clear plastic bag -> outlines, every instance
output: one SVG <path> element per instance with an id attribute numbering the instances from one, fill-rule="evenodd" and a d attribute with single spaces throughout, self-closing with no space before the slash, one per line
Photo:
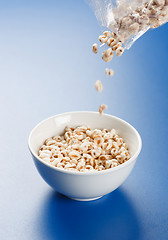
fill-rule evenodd
<path id="1" fill-rule="evenodd" d="M 121 41 L 123 42 L 126 49 L 129 49 L 136 40 L 147 31 L 151 28 L 156 28 L 160 26 L 168 21 L 168 0 L 85 0 L 93 10 L 97 18 L 101 25 L 106 27 L 116 33 Z"/>

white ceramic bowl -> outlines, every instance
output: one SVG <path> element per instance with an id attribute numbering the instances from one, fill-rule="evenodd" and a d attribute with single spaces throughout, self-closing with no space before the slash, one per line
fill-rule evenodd
<path id="1" fill-rule="evenodd" d="M 43 179 L 54 189 L 58 192 L 68 197 L 76 200 L 87 201 L 96 199 L 101 197 L 111 192 L 120 186 L 125 180 L 128 176 L 132 170 L 135 164 L 137 158 L 141 150 L 142 143 L 140 136 L 134 127 L 117 117 L 105 114 L 101 115 L 96 112 L 71 112 L 57 115 L 49 118 L 41 122 L 31 131 L 28 142 L 29 148 L 33 158 L 35 164 L 38 171 Z M 119 134 L 124 140 L 128 145 L 131 156 L 130 160 L 112 169 L 95 172 L 74 172 L 62 169 L 57 168 L 48 164 L 38 157 L 38 151 L 40 147 L 44 142 L 48 138 L 57 135 L 63 134 L 65 126 L 72 126 L 76 127 L 82 125 L 89 126 L 94 129 L 96 128 L 101 129 L 105 128 L 109 130 L 113 128 L 117 130 Z"/>

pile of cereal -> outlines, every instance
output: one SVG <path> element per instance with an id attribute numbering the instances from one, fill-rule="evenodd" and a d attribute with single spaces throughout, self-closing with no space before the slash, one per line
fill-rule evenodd
<path id="1" fill-rule="evenodd" d="M 114 52 L 116 52 L 116 56 L 118 56 L 118 57 L 122 55 L 124 51 L 124 48 L 122 46 L 122 42 L 119 38 L 116 33 L 108 31 L 106 31 L 102 33 L 104 34 L 99 36 L 99 40 L 103 45 L 106 44 L 109 48 L 102 53 L 102 59 L 106 62 L 107 62 L 111 61 L 114 55 Z M 96 54 L 98 53 L 98 46 L 95 42 L 92 47 L 92 51 Z"/>
<path id="2" fill-rule="evenodd" d="M 168 0 L 152 0 L 148 1 L 142 1 L 142 3 L 139 2 L 139 6 L 131 11 L 130 10 L 130 3 L 127 1 L 119 1 L 117 6 L 114 10 L 115 27 L 113 23 L 111 27 L 109 24 L 109 28 L 114 28 L 114 27 L 118 29 L 118 35 L 121 41 L 124 42 L 128 40 L 133 36 L 140 32 L 144 33 L 144 32 L 150 28 L 156 28 L 160 26 L 168 21 Z M 119 17 L 119 16 L 124 16 L 120 18 Z M 123 13 L 128 13 L 129 14 L 125 14 Z"/>
<path id="3" fill-rule="evenodd" d="M 130 159 L 128 148 L 126 144 L 120 136 L 118 136 L 115 129 L 109 131 L 106 129 L 101 130 L 97 129 L 92 130 L 90 127 L 81 126 L 76 128 L 68 127 L 65 128 L 64 136 L 57 136 L 47 139 L 44 143 L 40 148 L 39 153 L 39 157 L 51 165 L 60 168 L 75 171 L 85 172 L 92 171 L 99 171 L 108 169 L 113 168 L 125 162 Z"/>

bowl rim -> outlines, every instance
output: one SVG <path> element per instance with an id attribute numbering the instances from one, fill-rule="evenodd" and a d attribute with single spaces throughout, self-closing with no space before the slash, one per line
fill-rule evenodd
<path id="1" fill-rule="evenodd" d="M 141 151 L 142 147 L 142 140 L 140 135 L 136 129 L 130 124 L 126 121 L 118 117 L 108 114 L 103 113 L 102 117 L 103 116 L 106 116 L 112 118 L 114 118 L 121 122 L 125 124 L 133 130 L 136 135 L 138 139 L 139 145 L 137 150 L 133 156 L 127 161 L 118 166 L 106 170 L 89 172 L 70 171 L 70 170 L 63 169 L 53 166 L 48 163 L 44 161 L 31 149 L 30 140 L 33 133 L 42 123 L 56 117 L 62 116 L 70 114 L 78 114 L 82 113 L 84 114 L 88 114 L 101 115 L 97 112 L 91 111 L 74 111 L 72 112 L 67 112 L 54 115 L 43 120 L 38 123 L 31 131 L 28 138 L 28 146 L 29 150 L 33 156 L 34 157 L 43 164 L 55 170 L 56 171 L 68 174 L 75 175 L 91 175 L 108 174 L 108 173 L 120 170 L 122 168 L 126 167 L 132 163 L 137 158 Z"/>

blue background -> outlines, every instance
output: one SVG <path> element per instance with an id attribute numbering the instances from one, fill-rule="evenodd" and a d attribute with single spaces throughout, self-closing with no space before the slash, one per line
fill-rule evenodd
<path id="1" fill-rule="evenodd" d="M 168 125 L 168 24 L 147 33 L 143 36 L 120 58 L 114 58 L 112 62 L 107 64 L 102 61 L 100 56 L 92 55 L 91 48 L 93 43 L 97 41 L 97 37 L 104 29 L 100 27 L 93 13 L 83 0 L 64 1 L 41 0 L 31 1 L 0 1 L 0 107 L 1 111 L 0 120 L 0 154 L 1 158 L 0 169 L 0 240 L 54 240 L 77 240 L 100 240 L 104 239 L 131 240 L 168 240 Z M 108 105 L 107 113 L 123 118 L 134 126 L 142 134 L 143 148 L 134 170 L 124 184 L 117 190 L 99 200 L 91 202 L 76 202 L 68 199 L 53 191 L 39 176 L 33 164 L 27 145 L 27 139 L 30 131 L 38 122 L 50 116 L 68 111 L 85 110 L 97 111 L 100 103 L 104 103 Z M 99 78 L 104 84 L 104 91 L 99 95 L 92 86 Z M 112 67 L 115 71 L 114 78 L 108 78 L 104 73 L 105 67 Z"/>

